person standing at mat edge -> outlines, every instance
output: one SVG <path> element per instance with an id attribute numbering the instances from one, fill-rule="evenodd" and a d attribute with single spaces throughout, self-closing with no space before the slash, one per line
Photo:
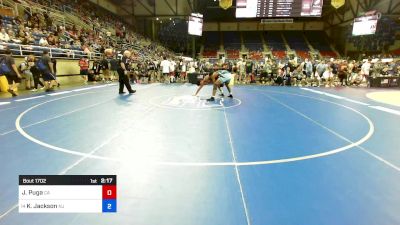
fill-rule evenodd
<path id="1" fill-rule="evenodd" d="M 78 64 L 80 68 L 80 74 L 83 80 L 84 80 L 84 84 L 87 84 L 88 80 L 89 71 L 89 67 L 90 63 L 88 58 L 85 56 L 84 56 L 79 60 Z"/>
<path id="2" fill-rule="evenodd" d="M 25 57 L 23 62 L 19 65 L 19 71 L 24 75 L 25 79 L 26 86 L 26 90 L 32 90 L 34 85 L 33 84 L 33 76 L 31 71 L 30 70 L 29 58 L 27 57 Z"/>
<path id="3" fill-rule="evenodd" d="M 162 60 L 160 66 L 162 68 L 162 72 L 164 80 L 164 82 L 168 82 L 168 77 L 171 71 L 170 72 L 171 67 L 171 63 L 167 58 L 165 55 L 163 58 L 163 62 Z"/>
<path id="4" fill-rule="evenodd" d="M 7 79 L 9 86 L 8 92 L 14 97 L 18 96 L 17 95 L 15 91 L 18 87 L 21 82 L 22 77 L 21 76 L 18 70 L 13 57 L 12 56 L 12 52 L 8 49 L 3 53 L 5 53 L 5 57 L 4 55 L 0 60 L 0 71 L 1 69 L 0 76 L 5 75 Z"/>
<path id="5" fill-rule="evenodd" d="M 47 50 L 44 50 L 43 53 L 42 57 L 37 61 L 36 62 L 37 66 L 39 69 L 41 71 L 45 86 L 46 92 L 51 91 L 53 91 L 53 87 L 55 86 L 55 82 L 56 78 L 55 78 L 52 64 L 51 59 Z"/>
<path id="6" fill-rule="evenodd" d="M 119 76 L 119 94 L 124 94 L 124 84 L 131 95 L 132 94 L 136 92 L 135 90 L 132 90 L 130 83 L 129 85 L 129 80 L 128 75 L 130 67 L 130 62 L 131 52 L 127 50 L 124 53 L 122 58 L 119 63 L 119 67 L 117 71 Z"/>

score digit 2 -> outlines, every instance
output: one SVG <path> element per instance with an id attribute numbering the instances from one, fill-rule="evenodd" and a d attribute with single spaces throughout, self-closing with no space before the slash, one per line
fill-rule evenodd
<path id="1" fill-rule="evenodd" d="M 117 194 L 116 185 L 103 185 L 102 188 L 102 211 L 106 213 L 112 212 L 116 212 L 116 202 Z"/>

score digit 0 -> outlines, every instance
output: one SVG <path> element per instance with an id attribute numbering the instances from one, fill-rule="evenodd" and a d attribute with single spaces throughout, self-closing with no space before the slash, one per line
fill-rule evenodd
<path id="1" fill-rule="evenodd" d="M 117 198 L 117 194 L 116 185 L 103 185 L 103 199 L 115 199 Z"/>

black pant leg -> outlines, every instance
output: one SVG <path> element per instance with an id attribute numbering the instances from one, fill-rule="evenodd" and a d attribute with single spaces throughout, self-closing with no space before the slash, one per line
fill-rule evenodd
<path id="1" fill-rule="evenodd" d="M 38 89 L 39 81 L 38 77 L 34 76 L 33 79 L 34 77 L 34 88 L 37 89 Z"/>
<path id="2" fill-rule="evenodd" d="M 39 76 L 35 76 L 33 77 L 34 79 L 34 88 L 37 89 L 38 89 L 38 87 L 40 84 L 43 88 L 44 86 L 44 84 L 40 81 L 40 77 Z"/>
<path id="3" fill-rule="evenodd" d="M 125 85 L 128 91 L 132 91 L 131 85 L 130 85 L 128 76 L 124 75 L 123 77 L 123 81 L 122 88 L 123 90 L 123 85 Z M 121 83 L 120 84 L 121 86 Z"/>
<path id="4" fill-rule="evenodd" d="M 118 75 L 119 81 L 119 93 L 122 93 L 124 88 L 124 84 L 123 80 L 125 76 L 126 78 L 126 76 L 123 71 L 119 70 L 117 71 L 119 76 Z"/>

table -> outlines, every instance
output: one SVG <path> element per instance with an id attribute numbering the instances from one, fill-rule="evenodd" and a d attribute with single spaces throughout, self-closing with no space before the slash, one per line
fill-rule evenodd
<path id="1" fill-rule="evenodd" d="M 371 77 L 370 80 L 370 87 L 400 87 L 400 77 L 396 76 L 387 76 L 383 77 L 383 76 L 381 77 Z"/>

